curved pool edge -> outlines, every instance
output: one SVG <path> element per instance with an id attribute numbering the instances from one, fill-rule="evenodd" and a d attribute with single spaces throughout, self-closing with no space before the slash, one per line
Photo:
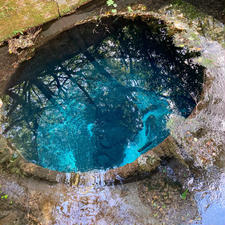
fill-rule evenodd
<path id="1" fill-rule="evenodd" d="M 51 182 L 64 183 L 66 184 L 78 186 L 78 184 L 86 185 L 89 181 L 90 176 L 95 173 L 95 175 L 99 171 L 91 171 L 80 173 L 81 172 L 75 173 L 76 172 L 67 173 L 50 170 L 37 165 L 33 163 L 29 162 L 20 155 L 16 149 L 12 147 L 10 143 L 0 136 L 1 149 L 4 149 L 4 152 L 0 151 L 1 160 L 0 161 L 1 165 L 8 170 L 13 173 Z M 168 136 L 163 142 L 139 157 L 135 161 L 124 166 L 111 169 L 104 171 L 100 171 L 103 175 L 103 179 L 101 182 L 108 185 L 118 183 L 122 181 L 125 182 L 133 181 L 136 178 L 145 176 L 157 168 L 160 164 L 161 158 L 166 157 L 172 157 L 172 152 L 176 151 L 177 146 L 171 136 Z"/>
<path id="2" fill-rule="evenodd" d="M 165 157 L 175 157 L 185 164 L 193 164 L 189 160 L 185 161 L 180 151 L 180 147 L 172 136 L 169 136 L 161 143 L 141 156 L 132 163 L 113 169 L 107 170 L 104 175 L 104 180 L 105 184 L 110 184 L 122 181 L 127 182 L 131 181 L 149 173 L 158 167 L 162 158 Z M 65 183 L 76 186 L 80 183 L 85 182 L 86 178 L 89 179 L 89 175 L 93 172 L 79 173 L 63 173 L 47 169 L 34 164 L 27 161 L 19 154 L 17 152 L 6 139 L 0 136 L 0 155 L 1 157 L 0 164 L 10 172 L 52 182 L 56 182 Z M 15 73 L 16 69 L 21 62 L 26 59 L 32 57 L 31 49 L 27 49 L 27 55 L 23 56 L 12 55 L 8 53 L 8 48 L 5 46 L 0 49 L 0 60 L 7 62 L 6 65 L 0 75 L 6 79 L 6 76 Z M 207 107 L 204 99 L 208 91 L 212 85 L 213 81 L 208 74 L 204 82 L 204 86 L 201 98 L 192 113 L 188 118 L 194 118 Z M 164 20 L 168 26 L 173 31 L 178 31 L 185 34 L 185 29 L 176 26 L 165 18 L 161 18 L 160 15 L 154 15 L 151 13 L 140 13 L 135 16 L 141 16 L 145 19 L 151 17 L 158 19 Z M 46 31 L 46 36 L 43 36 L 37 43 L 37 47 L 45 43 L 50 39 L 54 37 L 50 31 L 48 36 Z M 62 32 L 69 29 L 71 25 L 65 27 L 63 24 L 64 30 L 59 25 L 58 30 L 55 30 L 55 36 L 59 34 L 59 30 Z M 126 13 L 118 15 L 128 17 L 128 18 L 133 16 Z M 85 23 L 85 21 L 80 21 L 72 25 L 74 26 L 78 24 Z M 212 68 L 210 68 L 210 73 L 213 74 L 214 72 Z M 199 48 L 197 44 L 195 48 Z M 1 88 L 2 91 L 5 88 Z"/>

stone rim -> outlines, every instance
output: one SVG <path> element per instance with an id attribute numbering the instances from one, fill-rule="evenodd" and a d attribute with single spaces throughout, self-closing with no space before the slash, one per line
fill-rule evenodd
<path id="1" fill-rule="evenodd" d="M 106 170 L 104 177 L 104 182 L 107 184 L 117 183 L 123 180 L 123 182 L 128 182 L 133 180 L 144 175 L 148 174 L 158 167 L 160 163 L 162 157 L 177 157 L 188 167 L 187 163 L 175 152 L 179 147 L 173 137 L 170 135 L 154 148 L 149 150 L 145 153 L 140 156 L 133 162 L 117 168 Z M 77 185 L 81 179 L 85 183 L 92 171 L 81 173 L 66 173 L 50 170 L 29 162 L 20 154 L 17 159 L 17 166 L 22 174 L 51 182 L 58 182 L 67 183 L 73 185 Z M 203 84 L 202 93 L 199 101 L 192 112 L 188 118 L 192 118 L 195 117 L 197 112 L 199 112 L 198 107 L 210 85 L 204 81 Z M 136 13 L 135 15 L 136 17 L 140 16 L 142 19 L 146 19 L 150 18 L 159 19 L 158 17 L 148 13 Z M 89 22 L 96 22 L 96 18 L 92 18 L 84 21 L 81 21 L 73 25 L 73 27 Z M 119 13 L 114 16 L 121 16 L 128 19 L 133 18 L 133 15 L 126 13 Z M 49 37 L 45 41 L 43 39 L 38 41 L 35 47 L 39 48 L 41 46 L 45 43 L 49 41 Z M 16 64 L 12 70 L 11 74 L 14 74 L 19 64 Z M 13 155 L 15 150 L 9 153 L 9 160 Z M 71 28 L 67 27 L 65 30 L 61 30 L 60 34 L 61 33 Z M 8 144 L 12 148 L 13 148 L 9 142 Z M 32 54 L 28 58 L 34 56 Z M 109 17 L 104 15 L 103 15 L 103 17 Z M 59 33 L 55 34 L 56 37 Z M 79 180 L 77 184 L 78 178 Z"/>

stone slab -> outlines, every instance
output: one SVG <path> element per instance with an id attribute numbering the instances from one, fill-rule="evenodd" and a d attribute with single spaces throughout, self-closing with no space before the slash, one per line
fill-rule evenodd
<path id="1" fill-rule="evenodd" d="M 0 0 L 0 43 L 19 34 L 21 34 L 29 28 L 39 26 L 44 24 L 66 14 L 72 13 L 79 7 L 93 0 Z"/>

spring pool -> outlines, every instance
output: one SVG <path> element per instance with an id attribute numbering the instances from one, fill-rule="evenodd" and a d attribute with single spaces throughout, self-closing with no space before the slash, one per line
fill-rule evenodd
<path id="1" fill-rule="evenodd" d="M 24 71 L 20 77 L 9 86 L 4 99 L 5 109 L 4 134 L 11 139 L 14 144 L 28 160 L 49 169 L 66 172 L 77 171 L 87 171 L 95 169 L 105 169 L 117 167 L 133 162 L 143 153 L 154 147 L 164 140 L 170 134 L 165 125 L 173 113 L 186 117 L 191 113 L 196 104 L 198 96 L 201 90 L 202 78 L 202 72 L 201 68 L 190 63 L 193 54 L 182 48 L 175 47 L 162 22 L 157 20 L 147 23 L 140 19 L 132 20 L 118 18 L 111 21 L 93 25 L 93 31 L 87 37 L 80 27 L 78 32 L 67 32 L 69 38 L 55 41 L 59 46 L 64 43 L 63 54 L 56 48 L 51 48 L 51 42 L 47 49 L 52 49 L 59 58 L 54 56 L 54 60 L 48 61 L 48 51 L 40 50 L 29 69 Z M 45 56 L 48 63 L 38 64 L 38 58 L 42 54 L 42 60 Z M 79 33 L 79 41 L 82 41 L 82 46 L 73 35 Z M 76 46 L 76 50 L 71 50 Z M 69 54 L 64 54 L 68 50 Z"/>

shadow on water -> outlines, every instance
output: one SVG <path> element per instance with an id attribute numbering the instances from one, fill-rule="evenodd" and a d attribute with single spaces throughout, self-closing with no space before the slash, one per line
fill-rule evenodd
<path id="1" fill-rule="evenodd" d="M 187 118 L 196 104 L 201 91 L 203 67 L 188 64 L 196 53 L 189 53 L 187 49 L 175 47 L 162 22 L 157 20 L 151 20 L 147 23 L 137 19 L 133 21 L 117 18 L 103 20 L 95 26 L 91 23 L 64 33 L 46 46 L 41 48 L 34 59 L 22 65 L 17 74 L 13 77 L 5 96 L 6 108 L 4 134 L 13 139 L 13 141 L 27 159 L 38 164 L 51 169 L 61 171 L 85 171 L 93 169 L 106 169 L 132 162 L 142 153 L 146 150 L 155 146 L 166 138 L 170 134 L 166 128 L 166 122 L 172 112 Z M 86 36 L 89 29 L 93 27 L 91 35 Z M 76 43 L 79 38 L 80 43 Z"/>

